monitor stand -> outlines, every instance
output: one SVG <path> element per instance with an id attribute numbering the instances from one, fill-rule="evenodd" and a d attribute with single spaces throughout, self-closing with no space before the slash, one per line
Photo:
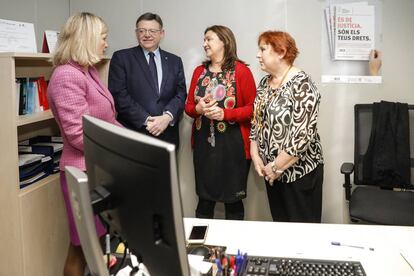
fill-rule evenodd
<path id="1" fill-rule="evenodd" d="M 91 275 L 104 276 L 109 276 L 103 257 L 103 253 L 96 233 L 96 229 L 94 221 L 90 195 L 87 175 L 82 171 L 74 167 L 66 166 L 65 171 L 73 214 L 76 226 L 80 239 L 83 252 Z"/>

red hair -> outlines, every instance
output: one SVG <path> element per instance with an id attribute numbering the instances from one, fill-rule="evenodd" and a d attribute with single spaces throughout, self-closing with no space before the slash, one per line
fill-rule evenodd
<path id="1" fill-rule="evenodd" d="M 267 31 L 259 35 L 258 41 L 258 45 L 262 42 L 271 46 L 276 53 L 281 54 L 285 53 L 284 58 L 288 64 L 293 64 L 294 61 L 299 53 L 298 49 L 297 49 L 295 41 L 289 33 L 281 31 Z"/>

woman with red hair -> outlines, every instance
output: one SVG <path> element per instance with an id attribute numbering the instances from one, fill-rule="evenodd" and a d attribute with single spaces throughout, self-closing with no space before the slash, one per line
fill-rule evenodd
<path id="1" fill-rule="evenodd" d="M 250 136 L 251 144 L 251 156 L 256 172 L 265 178 L 267 192 L 271 213 L 274 221 L 299 222 L 321 222 L 323 170 L 323 159 L 320 138 L 317 132 L 317 120 L 319 105 L 321 97 L 314 83 L 308 74 L 293 65 L 298 52 L 295 41 L 288 33 L 279 31 L 267 31 L 260 35 L 258 41 L 259 50 L 257 56 L 262 70 L 268 73 L 260 82 L 258 86 L 254 106 L 252 125 Z"/>

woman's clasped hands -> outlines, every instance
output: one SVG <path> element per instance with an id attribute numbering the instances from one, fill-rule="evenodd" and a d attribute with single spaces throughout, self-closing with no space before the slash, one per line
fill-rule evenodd
<path id="1" fill-rule="evenodd" d="M 196 107 L 196 111 L 198 114 L 206 116 L 208 119 L 213 120 L 222 121 L 224 118 L 224 113 L 223 109 L 219 107 L 217 101 L 212 98 L 211 94 L 206 94 L 205 96 L 201 97 L 196 97 L 196 101 L 197 103 Z"/>
<path id="2" fill-rule="evenodd" d="M 258 159 L 253 161 L 255 168 L 255 169 L 259 176 L 264 176 L 265 180 L 272 186 L 274 182 L 281 174 L 282 173 L 274 172 L 273 167 L 273 162 L 269 162 L 266 166 L 260 158 Z"/>
<path id="3" fill-rule="evenodd" d="M 274 182 L 281 174 L 280 172 L 274 170 L 274 164 L 273 162 L 269 162 L 267 165 L 263 166 L 262 171 L 263 175 L 265 176 L 265 180 L 268 181 L 271 186 L 272 186 Z"/>

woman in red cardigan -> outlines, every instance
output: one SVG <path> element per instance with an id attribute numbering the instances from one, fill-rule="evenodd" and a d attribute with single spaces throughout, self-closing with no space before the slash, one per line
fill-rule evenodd
<path id="1" fill-rule="evenodd" d="M 196 190 L 199 200 L 196 212 L 196 218 L 214 218 L 215 202 L 223 202 L 225 206 L 225 213 L 226 219 L 235 219 L 242 220 L 244 216 L 244 208 L 242 200 L 246 197 L 247 178 L 250 166 L 250 146 L 249 140 L 250 122 L 252 115 L 253 104 L 256 93 L 256 86 L 251 72 L 244 62 L 237 57 L 237 49 L 234 35 L 230 29 L 225 26 L 215 25 L 205 29 L 203 47 L 206 53 L 207 59 L 203 64 L 197 67 L 194 71 L 185 108 L 185 112 L 194 119 L 192 141 L 194 152 L 193 157 L 195 172 Z"/>

